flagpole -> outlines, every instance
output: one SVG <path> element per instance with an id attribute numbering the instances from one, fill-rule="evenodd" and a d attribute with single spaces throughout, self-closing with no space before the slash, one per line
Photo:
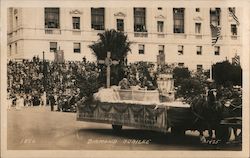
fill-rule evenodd
<path id="1" fill-rule="evenodd" d="M 212 69 L 213 63 L 211 61 L 210 72 L 210 79 L 213 80 L 212 73 Z"/>

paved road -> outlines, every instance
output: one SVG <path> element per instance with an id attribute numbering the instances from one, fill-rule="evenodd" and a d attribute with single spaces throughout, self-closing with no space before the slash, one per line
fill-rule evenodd
<path id="1" fill-rule="evenodd" d="M 110 149 L 115 150 L 241 150 L 241 145 L 230 143 L 232 144 L 221 145 L 201 144 L 199 141 L 198 133 L 187 131 L 184 138 L 173 137 L 170 133 L 165 134 L 157 132 L 143 130 L 125 127 L 121 133 L 117 134 L 112 131 L 111 126 L 112 125 L 76 121 L 76 113 L 51 112 L 48 107 L 33 107 L 25 108 L 25 107 L 20 110 L 12 109 L 8 110 L 8 149 L 11 150 L 40 150 L 38 149 L 45 150 L 80 150 L 85 149 L 106 150 Z"/>

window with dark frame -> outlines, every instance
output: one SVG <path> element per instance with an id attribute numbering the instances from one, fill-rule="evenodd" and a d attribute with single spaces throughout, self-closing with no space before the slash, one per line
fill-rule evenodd
<path id="1" fill-rule="evenodd" d="M 57 50 L 57 42 L 50 42 L 50 52 L 56 52 Z"/>
<path id="2" fill-rule="evenodd" d="M 134 32 L 147 32 L 146 25 L 146 8 L 134 8 Z"/>
<path id="3" fill-rule="evenodd" d="M 201 23 L 195 23 L 195 33 L 197 34 L 201 34 Z"/>
<path id="4" fill-rule="evenodd" d="M 182 45 L 178 45 L 178 55 L 183 55 L 184 51 L 183 53 L 184 46 Z"/>
<path id="5" fill-rule="evenodd" d="M 199 64 L 197 66 L 197 72 L 202 72 L 203 68 L 203 65 Z"/>
<path id="6" fill-rule="evenodd" d="M 60 27 L 60 9 L 58 8 L 45 8 L 45 28 L 55 28 L 59 29 Z"/>
<path id="7" fill-rule="evenodd" d="M 185 8 L 173 8 L 173 15 L 174 25 L 173 29 L 174 28 L 173 32 L 176 33 L 184 33 L 184 14 Z"/>
<path id="8" fill-rule="evenodd" d="M 18 52 L 17 43 L 15 43 L 15 54 L 19 53 Z"/>
<path id="9" fill-rule="evenodd" d="M 178 67 L 184 67 L 184 63 L 178 63 Z"/>
<path id="10" fill-rule="evenodd" d="M 164 54 L 164 47 L 166 46 L 162 45 L 159 45 L 159 54 Z"/>
<path id="11" fill-rule="evenodd" d="M 237 25 L 235 24 L 231 24 L 231 34 L 233 35 L 237 35 Z"/>
<path id="12" fill-rule="evenodd" d="M 80 29 L 80 17 L 72 17 L 73 30 L 74 29 Z"/>
<path id="13" fill-rule="evenodd" d="M 10 43 L 9 47 L 10 55 L 12 54 L 12 47 Z"/>
<path id="14" fill-rule="evenodd" d="M 18 26 L 18 17 L 16 15 L 15 19 L 16 27 Z"/>
<path id="15" fill-rule="evenodd" d="M 105 9 L 103 8 L 91 8 L 91 28 L 95 30 L 104 30 L 105 28 Z"/>
<path id="16" fill-rule="evenodd" d="M 219 46 L 215 46 L 214 49 L 215 49 L 214 52 L 215 55 L 220 55 L 220 47 Z"/>
<path id="17" fill-rule="evenodd" d="M 236 11 L 235 7 L 231 7 L 227 8 L 230 9 L 228 10 L 235 14 L 236 12 Z"/>
<path id="18" fill-rule="evenodd" d="M 116 20 L 117 24 L 117 31 L 124 31 L 124 20 L 122 19 L 118 19 Z"/>
<path id="19" fill-rule="evenodd" d="M 196 47 L 197 49 L 196 53 L 197 51 L 197 55 L 202 55 L 202 46 L 198 46 Z"/>
<path id="20" fill-rule="evenodd" d="M 195 8 L 196 13 L 197 12 L 200 12 L 200 8 Z"/>
<path id="21" fill-rule="evenodd" d="M 74 50 L 74 53 L 81 53 L 81 48 L 80 43 L 74 43 L 73 45 L 74 49 L 73 47 Z"/>
<path id="22" fill-rule="evenodd" d="M 210 8 L 210 23 L 214 25 L 215 26 L 219 26 L 220 24 L 220 17 L 221 9 L 219 8 Z"/>
<path id="23" fill-rule="evenodd" d="M 138 45 L 139 49 L 139 54 L 144 54 L 145 52 L 145 45 L 141 44 Z"/>
<path id="24" fill-rule="evenodd" d="M 162 10 L 162 7 L 159 7 L 156 9 L 161 10 Z"/>
<path id="25" fill-rule="evenodd" d="M 158 32 L 162 33 L 164 30 L 164 22 L 162 21 L 157 21 L 157 32 Z"/>

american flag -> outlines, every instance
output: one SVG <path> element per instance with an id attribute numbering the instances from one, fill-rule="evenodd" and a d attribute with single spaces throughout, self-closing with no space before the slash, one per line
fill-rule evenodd
<path id="1" fill-rule="evenodd" d="M 214 46 L 217 42 L 221 34 L 221 28 L 218 26 L 214 26 L 211 22 L 210 27 L 211 27 L 212 41 L 212 46 Z"/>
<path id="2" fill-rule="evenodd" d="M 238 17 L 235 15 L 235 11 L 234 8 L 228 8 L 229 14 L 232 18 L 233 16 L 233 18 L 238 26 L 239 25 L 240 25 Z"/>
<path id="3" fill-rule="evenodd" d="M 235 57 L 232 58 L 232 64 L 235 65 L 240 65 L 240 56 L 236 54 Z"/>

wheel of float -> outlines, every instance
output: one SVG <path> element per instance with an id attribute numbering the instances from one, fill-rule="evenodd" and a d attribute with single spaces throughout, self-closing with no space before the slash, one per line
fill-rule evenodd
<path id="1" fill-rule="evenodd" d="M 176 136 L 184 136 L 185 134 L 185 129 L 178 127 L 171 127 L 171 133 Z"/>
<path id="2" fill-rule="evenodd" d="M 122 130 L 122 125 L 112 125 L 112 129 L 116 132 L 118 132 Z"/>
<path id="3" fill-rule="evenodd" d="M 226 142 L 230 140 L 231 132 L 231 128 L 230 128 L 226 126 L 221 126 L 216 129 L 215 130 L 216 139 L 222 140 L 220 141 L 222 142 Z"/>

